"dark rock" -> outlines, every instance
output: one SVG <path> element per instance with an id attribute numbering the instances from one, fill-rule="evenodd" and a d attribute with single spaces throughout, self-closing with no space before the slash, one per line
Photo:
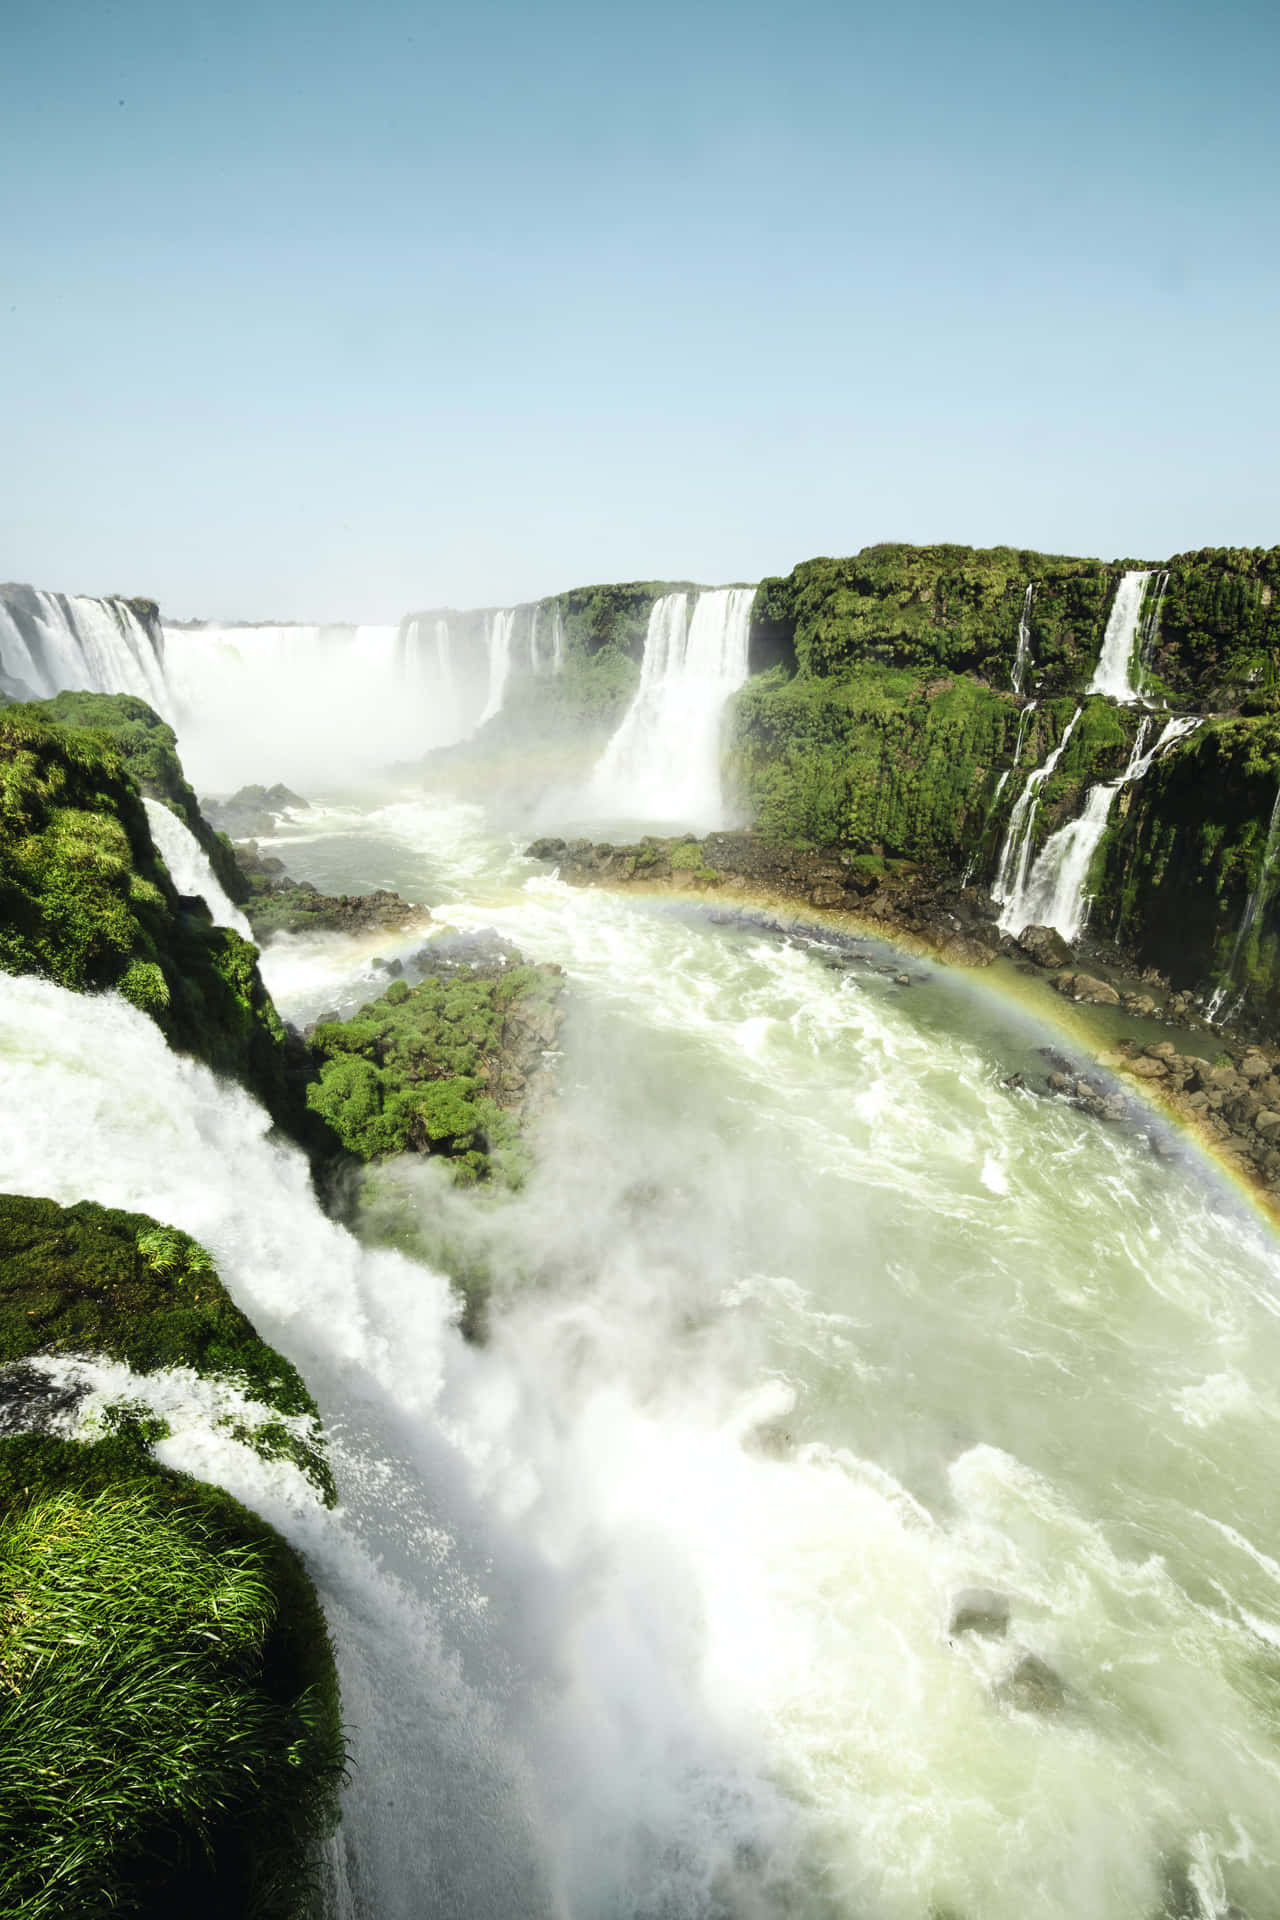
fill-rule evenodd
<path id="1" fill-rule="evenodd" d="M 562 838 L 546 837 L 535 840 L 525 850 L 526 857 L 543 861 L 558 859 L 567 851 L 566 843 Z"/>
<path id="2" fill-rule="evenodd" d="M 992 1589 L 974 1588 L 960 1591 L 953 1600 L 949 1632 L 955 1638 L 969 1631 L 988 1638 L 1003 1637 L 1007 1632 L 1010 1615 L 1010 1603 L 1006 1596 Z"/>
<path id="3" fill-rule="evenodd" d="M 1055 929 L 1045 926 L 1030 926 L 1025 928 L 1016 936 L 1016 945 L 1033 962 L 1048 969 L 1058 969 L 1069 965 L 1073 957 L 1072 947 Z"/>
<path id="4" fill-rule="evenodd" d="M 996 1693 L 1001 1702 L 1019 1711 L 1050 1715 L 1062 1712 L 1067 1700 L 1067 1688 L 1059 1675 L 1045 1662 L 1032 1653 L 1022 1657 L 1012 1672 L 999 1684 Z"/>

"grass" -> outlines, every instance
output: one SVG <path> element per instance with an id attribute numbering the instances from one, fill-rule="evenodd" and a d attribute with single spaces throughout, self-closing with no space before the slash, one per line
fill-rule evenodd
<path id="1" fill-rule="evenodd" d="M 345 1764 L 330 1647 L 317 1603 L 297 1558 L 265 1525 L 218 1491 L 167 1473 L 148 1460 L 141 1439 L 121 1433 L 97 1446 L 28 1438 L 0 1443 L 0 1914 L 7 1920 L 98 1915 L 245 1915 L 247 1920 L 296 1920 L 309 1906 L 316 1841 L 334 1820 L 336 1787 Z"/>

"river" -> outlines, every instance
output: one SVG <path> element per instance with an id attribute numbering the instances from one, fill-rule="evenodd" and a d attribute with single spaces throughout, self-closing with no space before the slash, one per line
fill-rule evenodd
<path id="1" fill-rule="evenodd" d="M 1006 1081 L 1063 1039 L 984 984 L 870 947 L 866 964 L 694 903 L 566 888 L 470 807 L 415 796 L 335 800 L 292 817 L 276 846 L 292 874 L 331 892 L 393 886 L 447 927 L 495 927 L 568 980 L 558 1086 L 534 1176 L 516 1196 L 455 1192 L 429 1162 L 371 1184 L 367 1215 L 399 1244 L 362 1244 L 318 1211 L 302 1163 L 245 1095 L 167 1051 L 151 1023 L 123 1004 L 0 976 L 0 1045 L 16 1093 L 0 1119 L 0 1185 L 152 1211 L 205 1242 L 239 1304 L 303 1370 L 328 1422 L 342 1504 L 327 1514 L 286 1465 L 266 1465 L 194 1413 L 161 1454 L 224 1480 L 307 1553 L 335 1631 L 354 1766 L 333 1864 L 335 1912 L 368 1920 L 1122 1920 L 1280 1914 L 1280 1594 L 1273 1465 L 1280 1418 L 1276 1241 L 1220 1171 L 1157 1122 L 1110 1124 Z M 409 958 L 422 933 L 397 941 L 281 937 L 264 954 L 264 975 L 287 1019 L 353 1008 L 386 984 L 372 958 Z M 484 1278 L 492 1294 L 486 1344 L 464 1340 L 446 1273 Z M 953 1630 L 956 1596 L 992 1588 L 1009 1607 L 1003 1634 Z"/>

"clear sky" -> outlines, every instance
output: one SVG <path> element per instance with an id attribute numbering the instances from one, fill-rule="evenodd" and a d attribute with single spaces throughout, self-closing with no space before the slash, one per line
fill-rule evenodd
<path id="1" fill-rule="evenodd" d="M 742 580 L 882 539 L 941 539 L 1153 558 L 1189 546 L 1280 542 L 1280 10 L 1272 0 L 1078 0 L 1074 5 L 806 0 L 432 5 L 403 0 L 7 0 L 0 22 L 6 88 L 0 135 L 4 228 L 0 337 L 4 431 L 0 575 L 72 591 L 152 593 L 173 616 L 396 619 L 408 607 L 501 603 L 593 580 L 654 577 Z"/>

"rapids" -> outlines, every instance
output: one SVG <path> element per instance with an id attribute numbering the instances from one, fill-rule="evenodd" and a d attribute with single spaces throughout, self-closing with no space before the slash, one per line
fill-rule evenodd
<path id="1" fill-rule="evenodd" d="M 748 922 L 716 925 L 701 906 L 568 889 L 487 829 L 479 810 L 408 797 L 377 806 L 339 798 L 291 821 L 276 844 L 292 874 L 332 892 L 393 885 L 448 926 L 497 926 L 534 959 L 559 961 L 570 984 L 559 1085 L 536 1174 L 515 1197 L 456 1193 L 429 1162 L 369 1183 L 365 1218 L 399 1244 L 363 1244 L 318 1211 L 302 1163 L 245 1094 L 168 1051 L 153 1024 L 125 1004 L 0 975 L 0 1185 L 144 1209 L 200 1238 L 259 1330 L 300 1365 L 327 1421 L 342 1504 L 326 1513 L 295 1475 L 192 1423 L 167 1445 L 259 1508 L 306 1553 L 335 1632 L 354 1766 L 333 1866 L 335 1910 L 367 1920 L 1108 1920 L 1280 1913 L 1280 1582 L 1271 1463 L 1280 1426 L 1279 1260 L 1273 1239 L 1216 1169 L 1158 1125 L 1112 1126 L 1003 1082 L 1062 1039 L 971 981 L 871 950 L 885 973 Z M 275 940 L 263 968 L 283 1015 L 301 1022 L 381 990 L 372 944 L 331 936 Z M 951 1633 L 954 1595 L 980 1585 L 1009 1597 L 1007 1637 Z M 493 1295 L 487 1344 L 464 1341 L 447 1273 L 487 1274 Z M 1060 1711 L 1019 1706 L 1011 1674 L 1031 1654 L 1062 1679 Z M 409 959 L 422 933 L 376 950 Z"/>

